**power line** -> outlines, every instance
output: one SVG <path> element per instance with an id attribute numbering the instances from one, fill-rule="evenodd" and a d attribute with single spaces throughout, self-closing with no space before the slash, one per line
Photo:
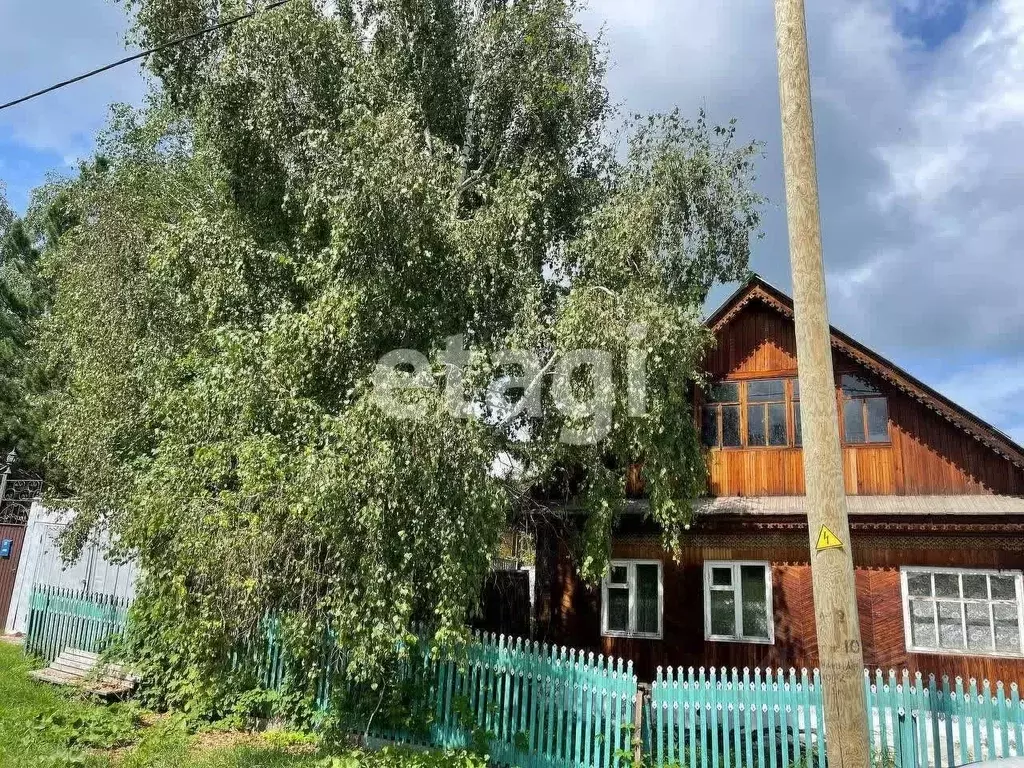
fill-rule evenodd
<path id="1" fill-rule="evenodd" d="M 268 11 L 292 1 L 290 0 L 273 0 L 262 7 L 177 38 L 168 41 L 160 45 L 127 57 L 61 82 L 0 105 L 1 110 L 17 105 L 122 65 L 134 61 L 209 33 L 231 26 L 238 22 L 254 16 L 261 11 Z"/>

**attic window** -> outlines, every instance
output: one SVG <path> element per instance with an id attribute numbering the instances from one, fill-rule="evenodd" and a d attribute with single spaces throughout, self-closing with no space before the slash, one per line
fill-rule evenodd
<path id="1" fill-rule="evenodd" d="M 711 447 L 737 447 L 741 445 L 740 415 L 740 384 L 735 382 L 723 382 L 712 386 L 708 394 L 708 404 L 703 407 L 702 412 L 701 434 L 704 445 Z"/>
<path id="2" fill-rule="evenodd" d="M 767 379 L 747 382 L 747 445 L 752 446 L 785 446 L 788 441 L 787 428 L 785 383 L 783 379 Z"/>
<path id="3" fill-rule="evenodd" d="M 841 378 L 841 385 L 843 400 L 843 426 L 844 442 L 848 444 L 881 443 L 889 442 L 888 417 L 887 400 L 874 385 L 854 375 L 844 374 Z"/>

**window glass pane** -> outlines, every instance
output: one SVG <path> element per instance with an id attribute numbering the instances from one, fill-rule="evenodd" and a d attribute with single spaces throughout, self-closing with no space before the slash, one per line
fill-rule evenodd
<path id="1" fill-rule="evenodd" d="M 871 398 L 866 401 L 868 438 L 868 442 L 889 442 L 887 402 L 885 398 Z"/>
<path id="2" fill-rule="evenodd" d="M 629 598 L 629 592 L 627 588 L 617 588 L 609 587 L 607 591 L 608 598 L 607 619 L 607 630 L 624 632 L 628 631 Z"/>
<path id="3" fill-rule="evenodd" d="M 992 628 L 990 622 L 990 609 L 988 603 L 976 602 L 968 602 L 966 606 L 967 638 L 967 649 L 973 651 L 991 652 L 993 648 Z M 965 578 L 965 592 L 967 587 Z"/>
<path id="4" fill-rule="evenodd" d="M 988 599 L 988 579 L 986 575 L 982 574 L 964 574 L 962 577 L 963 593 L 965 598 L 984 599 Z"/>
<path id="5" fill-rule="evenodd" d="M 939 635 L 939 646 L 945 649 L 965 649 L 962 618 L 962 602 L 938 602 Z"/>
<path id="6" fill-rule="evenodd" d="M 718 445 L 718 409 L 714 406 L 705 406 L 702 410 L 701 435 L 702 444 L 709 447 L 714 447 Z"/>
<path id="7" fill-rule="evenodd" d="M 654 564 L 636 564 L 637 595 L 636 608 L 637 612 L 635 628 L 637 632 L 656 634 L 659 630 L 659 567 Z"/>
<path id="8" fill-rule="evenodd" d="M 625 565 L 613 565 L 611 568 L 609 578 L 609 582 L 613 584 L 628 584 L 628 567 Z"/>
<path id="9" fill-rule="evenodd" d="M 758 380 L 747 382 L 747 396 L 748 402 L 765 402 L 780 401 L 784 400 L 784 381 L 781 379 L 774 379 L 770 380 Z"/>
<path id="10" fill-rule="evenodd" d="M 739 401 L 739 384 L 735 382 L 722 382 L 716 384 L 711 387 L 708 397 L 709 402 L 724 402 L 735 403 Z"/>
<path id="11" fill-rule="evenodd" d="M 863 404 L 861 400 L 846 400 L 843 404 L 844 430 L 844 438 L 846 443 L 864 443 L 865 439 L 862 408 Z"/>
<path id="12" fill-rule="evenodd" d="M 848 374 L 844 374 L 841 378 L 841 385 L 843 393 L 845 397 L 861 397 L 878 394 L 878 389 L 863 379 L 854 375 Z"/>
<path id="13" fill-rule="evenodd" d="M 802 429 L 801 420 L 800 403 L 798 402 L 793 405 L 794 417 L 794 439 L 795 445 L 802 445 Z"/>
<path id="14" fill-rule="evenodd" d="M 736 632 L 735 621 L 735 610 L 734 593 L 730 591 L 719 591 L 711 590 L 710 595 L 710 615 L 711 631 L 713 635 L 726 636 L 735 636 Z"/>
<path id="15" fill-rule="evenodd" d="M 959 574 L 953 573 L 937 573 L 934 575 L 935 593 L 936 597 L 956 598 L 960 598 Z"/>
<path id="16" fill-rule="evenodd" d="M 928 597 L 932 595 L 931 578 L 930 574 L 918 572 L 911 572 L 907 574 L 908 593 L 912 596 L 923 596 Z"/>
<path id="17" fill-rule="evenodd" d="M 768 639 L 768 610 L 764 566 L 753 566 L 743 565 L 740 569 L 742 624 L 743 636 L 753 638 Z"/>
<path id="18" fill-rule="evenodd" d="M 994 604 L 993 608 L 995 631 L 995 650 L 1000 651 L 1019 653 L 1021 649 L 1019 631 L 1017 608 L 1016 604 Z"/>
<path id="19" fill-rule="evenodd" d="M 932 600 L 914 599 L 910 601 L 910 614 L 912 641 L 914 646 L 932 648 L 937 647 L 937 640 L 934 621 L 935 615 L 935 604 Z"/>
<path id="20" fill-rule="evenodd" d="M 722 406 L 722 445 L 728 447 L 736 447 L 741 445 L 740 434 L 740 406 Z"/>
<path id="21" fill-rule="evenodd" d="M 786 407 L 784 403 L 767 405 L 768 435 L 768 444 L 774 446 L 786 445 L 788 441 L 786 418 Z"/>
<path id="22" fill-rule="evenodd" d="M 712 567 L 712 586 L 732 586 L 732 569 L 729 567 Z"/>
<path id="23" fill-rule="evenodd" d="M 991 596 L 993 600 L 1016 600 L 1016 595 L 1014 584 L 1015 580 L 1013 576 L 990 576 L 991 586 Z"/>
<path id="24" fill-rule="evenodd" d="M 795 378 L 791 380 L 792 394 L 792 398 L 795 400 L 799 399 L 800 395 L 799 384 L 799 378 Z"/>
<path id="25" fill-rule="evenodd" d="M 765 424 L 765 408 L 761 405 L 752 405 L 748 407 L 748 426 L 747 441 L 748 445 L 766 445 Z"/>

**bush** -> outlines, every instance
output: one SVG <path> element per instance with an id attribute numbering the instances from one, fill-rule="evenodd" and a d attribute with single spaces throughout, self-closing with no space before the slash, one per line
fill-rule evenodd
<path id="1" fill-rule="evenodd" d="M 398 749 L 387 747 L 377 751 L 370 752 L 362 751 L 354 751 L 341 756 L 326 758 L 318 768 L 487 768 L 487 763 L 485 759 L 467 751 L 425 751 L 406 749 Z"/>
<path id="2" fill-rule="evenodd" d="M 138 708 L 131 705 L 115 705 L 107 708 L 72 710 L 56 710 L 38 717 L 35 726 L 35 730 L 45 732 L 55 741 L 69 748 L 80 747 L 98 749 L 111 749 L 130 745 L 139 740 L 141 720 Z"/>

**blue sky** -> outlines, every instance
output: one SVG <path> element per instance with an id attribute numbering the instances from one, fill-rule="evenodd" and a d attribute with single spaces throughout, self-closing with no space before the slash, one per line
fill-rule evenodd
<path id="1" fill-rule="evenodd" d="M 1024 214 L 1024 0 L 831 0 L 807 3 L 825 254 L 832 322 L 1024 443 Z M 763 239 L 755 245 L 753 268 L 786 291 L 790 288 L 780 150 L 772 3 L 765 0 L 629 0 L 592 0 L 583 21 L 595 31 L 603 25 L 611 56 L 610 86 L 613 98 L 630 111 L 665 111 L 677 105 L 689 115 L 704 107 L 717 122 L 736 117 L 743 135 L 766 143 L 757 185 L 768 198 Z M 123 56 L 126 21 L 121 6 L 102 0 L 0 0 L 0 102 Z M 91 149 L 111 101 L 141 102 L 146 88 L 138 69 L 129 66 L 0 113 L 0 177 L 15 208 L 24 209 L 31 189 L 50 172 L 66 172 Z M 712 300 L 724 298 L 731 288 L 721 287 Z"/>

